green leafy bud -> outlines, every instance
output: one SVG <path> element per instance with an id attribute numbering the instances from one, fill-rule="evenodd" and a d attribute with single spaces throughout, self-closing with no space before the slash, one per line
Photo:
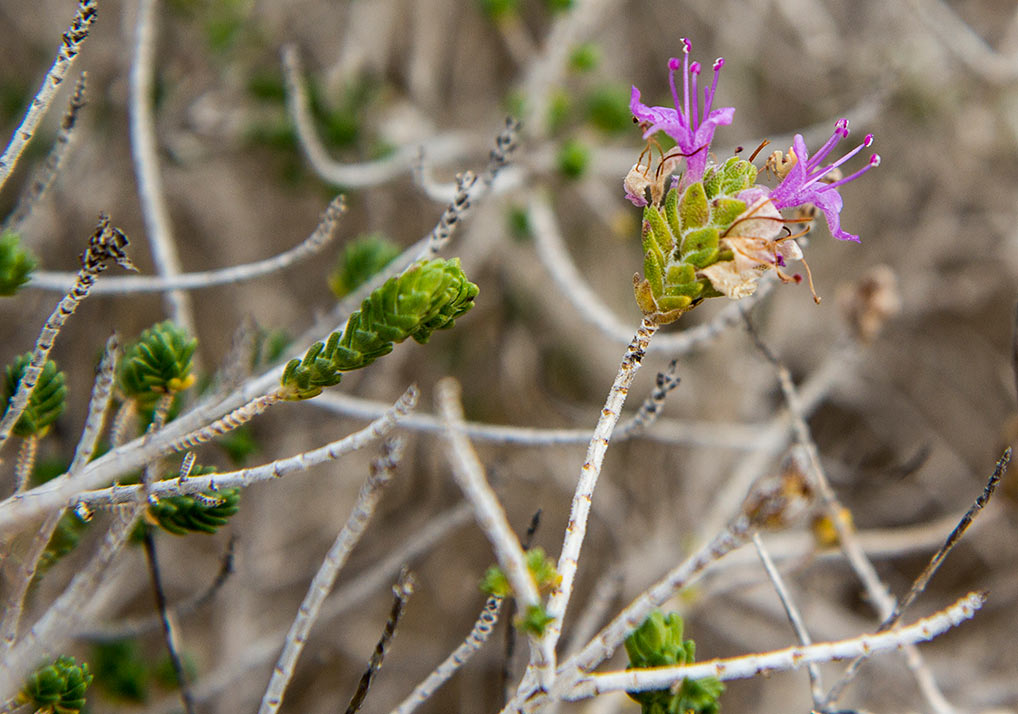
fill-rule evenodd
<path id="1" fill-rule="evenodd" d="M 676 612 L 664 615 L 659 611 L 655 611 L 635 630 L 625 639 L 625 647 L 630 660 L 627 669 L 645 668 L 690 664 L 695 660 L 695 643 L 691 640 L 683 640 L 683 620 Z M 643 714 L 716 714 L 719 710 L 718 698 L 724 689 L 723 684 L 714 677 L 695 680 L 683 680 L 678 688 L 629 693 L 630 697 L 641 704 Z"/>
<path id="2" fill-rule="evenodd" d="M 149 406 L 165 394 L 172 394 L 185 390 L 195 382 L 196 378 L 192 371 L 192 357 L 197 346 L 197 339 L 189 336 L 187 332 L 171 321 L 163 321 L 143 331 L 138 340 L 126 348 L 118 374 L 118 382 L 123 393 L 143 406 Z"/>
<path id="3" fill-rule="evenodd" d="M 142 703 L 147 698 L 148 688 L 149 668 L 141 658 L 137 644 L 132 640 L 120 640 L 100 643 L 93 646 L 91 659 L 94 666 L 95 685 L 119 699 Z"/>
<path id="4" fill-rule="evenodd" d="M 399 247 L 380 234 L 370 234 L 359 237 L 346 245 L 335 270 L 329 277 L 329 287 L 338 298 L 345 297 L 380 271 L 400 254 Z"/>
<path id="5" fill-rule="evenodd" d="M 302 359 L 291 360 L 284 369 L 281 384 L 286 399 L 299 400 L 314 397 L 326 387 L 339 383 L 342 372 L 360 369 L 393 350 L 395 344 L 411 337 L 419 343 L 426 343 L 434 331 L 453 327 L 456 319 L 471 308 L 478 289 L 463 273 L 458 259 L 437 260 L 416 263 L 399 276 L 390 279 L 365 299 L 359 310 L 351 314 L 343 331 L 331 334 L 327 341 L 313 344 Z"/>
<path id="6" fill-rule="evenodd" d="M 147 520 L 173 535 L 185 535 L 193 532 L 214 533 L 230 519 L 239 509 L 240 489 L 235 488 L 219 491 L 207 491 L 201 494 L 168 496 L 161 498 L 154 504 L 149 505 L 147 511 Z M 214 467 L 196 467 L 191 469 L 191 475 L 201 475 L 215 472 Z"/>
<path id="7" fill-rule="evenodd" d="M 557 157 L 557 161 L 560 172 L 569 179 L 579 179 L 586 171 L 591 156 L 587 146 L 576 140 L 571 139 L 566 141 L 562 146 Z"/>
<path id="8" fill-rule="evenodd" d="M 518 617 L 515 622 L 515 626 L 522 632 L 539 637 L 543 635 L 546 627 L 555 619 L 549 615 L 541 605 L 532 605 L 527 607 L 525 613 Z"/>
<path id="9" fill-rule="evenodd" d="M 601 59 L 601 53 L 599 48 L 596 44 L 589 42 L 578 44 L 572 52 L 569 59 L 569 67 L 572 71 L 579 72 L 589 72 L 596 68 Z M 626 119 L 626 124 L 630 124 L 629 119 L 630 114 Z M 624 100 L 623 105 L 628 103 Z"/>
<path id="10" fill-rule="evenodd" d="M 56 714 L 77 714 L 85 706 L 85 693 L 93 678 L 86 663 L 78 665 L 73 657 L 61 656 L 53 664 L 40 667 L 29 677 L 16 702 L 21 705 L 30 704 L 35 711 Z"/>
<path id="11" fill-rule="evenodd" d="M 67 391 L 64 373 L 58 370 L 54 362 L 47 359 L 39 376 L 34 390 L 23 413 L 13 428 L 13 433 L 23 438 L 43 436 L 53 422 L 58 418 L 65 408 Z M 6 366 L 3 394 L 4 414 L 8 408 L 31 361 L 31 352 L 20 356 L 10 365 Z"/>
<path id="12" fill-rule="evenodd" d="M 31 253 L 21 247 L 20 238 L 17 234 L 6 229 L 0 237 L 0 295 L 5 296 L 14 295 L 20 286 L 28 282 L 31 274 L 37 266 L 37 262 Z"/>
<path id="13" fill-rule="evenodd" d="M 561 576 L 557 571 L 555 561 L 547 556 L 543 548 L 536 547 L 526 551 L 526 562 L 528 571 L 533 578 L 538 590 L 542 594 L 549 592 L 561 582 Z M 512 588 L 505 574 L 499 566 L 493 565 L 486 572 L 480 584 L 481 590 L 487 594 L 499 597 L 507 597 L 513 594 Z"/>

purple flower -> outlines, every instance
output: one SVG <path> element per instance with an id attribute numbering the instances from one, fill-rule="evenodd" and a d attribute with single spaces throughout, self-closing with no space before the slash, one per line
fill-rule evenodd
<path id="1" fill-rule="evenodd" d="M 640 91 L 633 85 L 631 92 L 630 110 L 641 123 L 648 125 L 643 135 L 646 140 L 658 131 L 663 131 L 674 139 L 681 154 L 686 157 L 687 175 L 683 177 L 683 183 L 687 184 L 702 178 L 714 132 L 718 126 L 731 124 L 735 108 L 727 107 L 711 110 L 720 70 L 724 63 L 723 58 L 718 58 L 713 64 L 714 76 L 712 85 L 703 91 L 704 99 L 703 108 L 701 113 L 697 96 L 697 79 L 701 69 L 700 62 L 689 63 L 690 40 L 683 38 L 683 100 L 680 104 L 674 73 L 680 68 L 678 58 L 669 59 L 669 81 L 675 107 L 649 106 L 640 103 Z"/>
<path id="2" fill-rule="evenodd" d="M 824 213 L 831 233 L 839 240 L 859 241 L 859 237 L 840 228 L 840 212 L 844 204 L 837 188 L 853 180 L 880 163 L 880 156 L 874 153 L 866 166 L 851 175 L 832 182 L 824 182 L 824 177 L 873 142 L 873 134 L 867 135 L 861 143 L 834 163 L 821 167 L 821 163 L 839 142 L 849 134 L 847 119 L 840 119 L 836 124 L 834 133 L 814 155 L 810 157 L 802 135 L 795 135 L 792 150 L 796 160 L 780 184 L 769 193 L 769 198 L 778 210 L 812 204 Z"/>

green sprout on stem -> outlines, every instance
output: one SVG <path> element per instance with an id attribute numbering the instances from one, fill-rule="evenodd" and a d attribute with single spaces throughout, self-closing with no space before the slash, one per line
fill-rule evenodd
<path id="1" fill-rule="evenodd" d="M 628 670 L 690 664 L 695 660 L 695 643 L 691 640 L 683 640 L 683 619 L 676 613 L 663 614 L 656 610 L 635 630 L 625 639 L 625 648 L 629 657 Z M 724 685 L 714 677 L 694 680 L 684 679 L 678 688 L 629 693 L 630 697 L 641 704 L 643 714 L 717 714 L 719 710 L 718 698 L 724 690 Z"/>

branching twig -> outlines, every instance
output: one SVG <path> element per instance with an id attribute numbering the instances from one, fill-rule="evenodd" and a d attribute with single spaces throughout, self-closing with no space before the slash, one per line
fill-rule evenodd
<path id="1" fill-rule="evenodd" d="M 403 443 L 399 439 L 386 442 L 381 456 L 372 462 L 370 476 L 362 487 L 353 510 L 329 551 L 313 580 L 288 633 L 282 650 L 259 708 L 259 714 L 268 714 L 278 711 L 311 628 L 318 616 L 321 606 L 353 548 L 359 540 L 373 514 L 383 489 L 391 479 L 402 453 Z"/>
<path id="2" fill-rule="evenodd" d="M 971 593 L 948 608 L 906 627 L 889 632 L 862 636 L 837 642 L 821 643 L 803 647 L 793 647 L 768 653 L 728 659 L 720 659 L 689 665 L 588 675 L 565 695 L 566 699 L 574 700 L 592 697 L 611 691 L 644 691 L 669 688 L 683 679 L 698 679 L 712 676 L 724 681 L 795 669 L 804 665 L 871 655 L 930 640 L 971 618 L 985 601 L 985 594 Z"/>

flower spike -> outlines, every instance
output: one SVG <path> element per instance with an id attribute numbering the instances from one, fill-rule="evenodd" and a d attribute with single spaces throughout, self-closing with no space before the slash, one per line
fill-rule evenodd
<path id="1" fill-rule="evenodd" d="M 645 126 L 644 138 L 648 139 L 659 131 L 663 131 L 676 141 L 678 152 L 686 158 L 687 170 L 683 180 L 685 186 L 700 179 L 707 164 L 709 150 L 716 127 L 731 124 L 734 113 L 733 107 L 712 108 L 720 71 L 724 64 L 723 57 L 713 63 L 714 77 L 710 88 L 704 88 L 702 111 L 699 103 L 697 79 L 702 67 L 699 62 L 690 63 L 689 56 L 691 42 L 683 37 L 682 85 L 683 95 L 680 103 L 675 74 L 680 67 L 678 58 L 671 58 L 668 63 L 669 73 L 669 82 L 673 98 L 673 107 L 648 106 L 640 102 L 640 91 L 633 85 L 631 92 L 630 109 L 636 119 Z"/>
<path id="2" fill-rule="evenodd" d="M 823 179 L 864 148 L 872 144 L 874 135 L 868 134 L 860 144 L 836 161 L 825 166 L 820 165 L 839 142 L 849 134 L 847 119 L 841 119 L 836 124 L 834 133 L 811 158 L 802 135 L 795 135 L 790 153 L 794 158 L 794 163 L 779 185 L 770 192 L 769 197 L 777 209 L 792 208 L 808 204 L 814 205 L 823 212 L 832 235 L 839 240 L 859 241 L 859 237 L 840 229 L 840 214 L 844 204 L 837 188 L 857 178 L 880 163 L 880 156 L 874 153 L 865 167 L 847 177 L 828 183 Z"/>

